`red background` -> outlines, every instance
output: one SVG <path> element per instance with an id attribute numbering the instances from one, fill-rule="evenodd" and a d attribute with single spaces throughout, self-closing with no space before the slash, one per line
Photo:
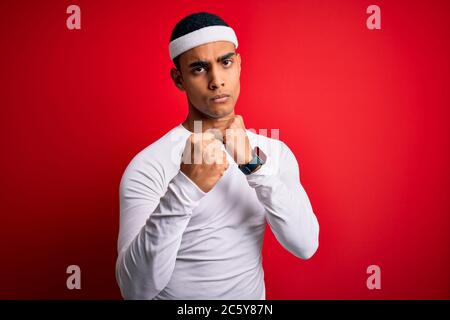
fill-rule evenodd
<path id="1" fill-rule="evenodd" d="M 294 151 L 300 166 L 302 183 L 309 196 L 321 227 L 319 250 L 311 260 L 303 261 L 284 251 L 269 231 L 264 244 L 264 264 L 268 299 L 450 299 L 449 138 L 449 79 L 450 29 L 448 23 L 450 2 L 446 1 L 190 1 L 24 1 L 2 0 L 0 4 L 1 168 L 0 298 L 49 298 L 76 299 L 121 298 L 114 276 L 118 227 L 118 185 L 124 169 L 134 155 L 185 119 L 187 111 L 185 96 L 174 87 L 169 76 L 168 42 L 173 25 L 187 14 L 198 11 L 210 11 L 223 17 L 236 31 L 242 58 L 241 95 L 235 111 L 243 116 L 248 128 L 261 129 L 280 128 L 280 138 Z M 67 290 L 66 285 L 66 267 L 72 264 L 81 266 L 81 290 Z M 66 9 L 71 3 L 81 6 L 81 30 L 67 30 Z M 381 290 L 368 290 L 366 269 L 371 263 L 381 267 Z M 381 30 L 368 30 L 366 9 L 372 3 L 381 7 Z"/>

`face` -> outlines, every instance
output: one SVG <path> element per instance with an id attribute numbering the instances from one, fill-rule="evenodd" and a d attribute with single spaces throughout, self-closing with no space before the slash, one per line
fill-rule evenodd
<path id="1" fill-rule="evenodd" d="M 226 41 L 218 41 L 199 46 L 187 51 L 180 56 L 180 72 L 174 68 L 171 71 L 171 75 L 178 88 L 186 92 L 189 104 L 207 117 L 216 119 L 224 117 L 232 113 L 240 92 L 240 55 L 236 53 L 233 43 Z M 216 99 L 215 97 L 223 95 L 227 97 Z"/>

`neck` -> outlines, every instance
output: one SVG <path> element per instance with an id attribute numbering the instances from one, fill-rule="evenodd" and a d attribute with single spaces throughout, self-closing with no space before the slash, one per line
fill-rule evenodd
<path id="1" fill-rule="evenodd" d="M 189 101 L 189 112 L 186 119 L 182 124 L 185 128 L 194 133 L 194 121 L 201 121 L 201 131 L 204 132 L 209 129 L 214 128 L 218 129 L 223 132 L 224 132 L 235 115 L 234 110 L 229 114 L 223 117 L 219 118 L 211 118 L 197 110 Z"/>

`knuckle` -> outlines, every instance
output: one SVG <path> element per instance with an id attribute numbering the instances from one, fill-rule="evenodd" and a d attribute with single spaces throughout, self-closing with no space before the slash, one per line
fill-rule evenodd
<path id="1" fill-rule="evenodd" d="M 214 138 L 215 137 L 213 133 L 209 132 L 204 132 L 202 135 L 203 139 L 206 140 L 210 140 Z"/>

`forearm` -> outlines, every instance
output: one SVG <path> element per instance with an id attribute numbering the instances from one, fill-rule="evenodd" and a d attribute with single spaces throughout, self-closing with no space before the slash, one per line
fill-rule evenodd
<path id="1" fill-rule="evenodd" d="M 266 219 L 270 226 L 275 236 L 282 246 L 296 256 L 304 259 L 308 259 L 314 254 L 318 247 L 319 225 L 306 192 L 300 182 L 300 175 L 298 163 L 293 153 L 282 141 L 277 147 L 267 148 L 268 154 L 263 157 L 267 158 L 264 164 L 256 171 L 246 176 L 249 185 L 255 189 L 258 198 L 260 202 L 264 207 L 266 211 Z"/>
<path id="2" fill-rule="evenodd" d="M 159 212 L 154 212 L 150 217 L 145 225 L 127 249 L 119 255 L 117 266 L 117 277 L 124 299 L 151 299 L 159 293 L 167 285 L 173 271 L 177 254 L 180 244 L 183 232 L 188 224 L 190 217 L 190 213 L 179 213 L 179 214 Z"/>
<path id="3" fill-rule="evenodd" d="M 158 206 L 146 221 L 144 225 L 128 246 L 119 252 L 116 267 L 116 277 L 124 299 L 153 299 L 168 283 L 173 272 L 178 251 L 181 243 L 182 235 L 188 224 L 194 209 L 203 193 L 192 185 L 180 172 L 169 184 L 167 192 L 161 199 Z"/>
<path id="4" fill-rule="evenodd" d="M 299 183 L 296 188 L 288 188 L 278 176 L 267 176 L 264 181 L 254 187 L 258 198 L 266 210 L 266 218 L 276 238 L 283 246 L 287 250 L 296 256 L 304 259 L 308 259 L 314 254 L 318 247 L 319 225 L 308 198 L 305 191 Z"/>

